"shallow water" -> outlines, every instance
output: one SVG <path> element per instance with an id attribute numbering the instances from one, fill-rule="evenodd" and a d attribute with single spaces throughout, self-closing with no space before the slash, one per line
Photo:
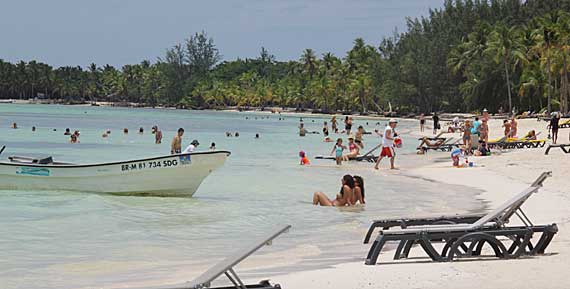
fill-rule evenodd
<path id="1" fill-rule="evenodd" d="M 112 287 L 117 284 L 134 284 L 148 280 L 177 280 L 181 270 L 204 267 L 209 261 L 225 255 L 265 232 L 283 224 L 293 224 L 293 229 L 264 253 L 273 253 L 308 246 L 322 253 L 317 256 L 308 251 L 302 260 L 324 259 L 341 244 L 358 245 L 369 220 L 381 217 L 423 215 L 480 210 L 483 205 L 472 196 L 477 192 L 468 189 L 431 182 L 407 175 L 406 169 L 421 165 L 424 160 L 413 153 L 417 140 L 404 134 L 417 127 L 415 122 L 400 122 L 398 131 L 404 135 L 404 148 L 397 151 L 399 171 L 382 170 L 376 173 L 369 163 L 350 163 L 337 168 L 332 160 L 312 160 L 312 166 L 300 167 L 297 155 L 300 150 L 306 151 L 311 159 L 316 155 L 329 153 L 333 143 L 324 143 L 320 135 L 297 136 L 298 117 L 287 116 L 281 121 L 278 115 L 246 113 L 66 106 L 0 104 L 0 145 L 8 146 L 0 159 L 4 159 L 9 155 L 52 155 L 56 160 L 81 163 L 122 160 L 168 154 L 171 138 L 178 127 L 185 127 L 184 146 L 194 139 L 201 141 L 200 149 L 206 149 L 212 141 L 218 148 L 233 152 L 224 166 L 207 178 L 193 198 L 132 197 L 57 191 L 0 191 L 0 288 L 75 288 Z M 359 174 L 365 178 L 367 205 L 363 208 L 349 210 L 315 207 L 310 204 L 313 191 L 321 190 L 333 197 L 340 187 L 340 179 L 344 173 Z M 70 144 L 63 134 L 66 127 L 81 130 L 80 144 Z M 308 130 L 320 131 L 324 117 L 303 117 Z M 163 144 L 155 145 L 149 129 L 157 123 L 164 133 Z M 375 128 L 376 120 L 355 119 L 355 123 L 371 131 Z M 375 136 L 364 136 L 367 149 L 380 140 Z M 240 131 L 240 137 L 225 138 L 225 131 Z M 106 128 L 112 130 L 110 139 L 102 139 L 101 135 Z M 349 251 L 342 255 L 357 259 L 364 257 Z M 9 129 L 11 122 L 17 122 L 20 129 Z M 127 136 L 121 132 L 125 126 L 131 131 Z M 145 128 L 143 136 L 136 133 L 141 126 Z M 37 126 L 37 132 L 31 132 L 31 126 Z M 261 139 L 253 139 L 256 133 L 261 135 Z"/>

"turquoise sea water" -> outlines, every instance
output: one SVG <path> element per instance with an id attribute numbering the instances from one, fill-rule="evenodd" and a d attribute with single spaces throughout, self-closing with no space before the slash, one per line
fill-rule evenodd
<path id="1" fill-rule="evenodd" d="M 273 254 L 310 245 L 319 250 L 321 256 L 344 256 L 346 260 L 358 260 L 364 256 L 361 251 L 339 250 L 339 246 L 358 249 L 364 230 L 371 219 L 383 217 L 422 215 L 477 210 L 483 206 L 473 197 L 465 199 L 475 193 L 469 190 L 414 178 L 406 173 L 407 169 L 421 165 L 425 160 L 413 153 L 418 140 L 405 134 L 416 129 L 417 123 L 402 121 L 398 129 L 404 136 L 404 148 L 398 150 L 398 171 L 386 171 L 387 163 L 383 163 L 383 170 L 376 172 L 369 163 L 352 163 L 337 167 L 333 161 L 312 159 L 316 154 L 329 154 L 333 143 L 323 143 L 321 135 L 312 135 L 302 138 L 297 136 L 299 117 L 284 115 L 284 121 L 274 114 L 69 106 L 0 104 L 0 145 L 8 146 L 0 159 L 5 160 L 8 155 L 50 155 L 61 161 L 84 163 L 123 160 L 168 154 L 171 138 L 178 127 L 185 127 L 184 146 L 194 139 L 201 141 L 200 149 L 206 150 L 211 142 L 215 142 L 218 148 L 233 152 L 224 167 L 210 175 L 192 198 L 133 197 L 58 191 L 0 191 L 0 288 L 109 288 L 158 280 L 183 281 L 193 278 L 195 273 L 181 279 L 182 273 L 205 268 L 210 260 L 216 260 L 278 225 L 293 224 L 293 230 L 264 252 Z M 364 208 L 345 210 L 317 207 L 310 205 L 313 191 L 323 191 L 333 198 L 340 186 L 340 178 L 346 173 L 362 175 L 365 179 L 367 204 Z M 309 130 L 320 131 L 325 116 L 308 116 L 303 119 Z M 70 144 L 63 134 L 66 127 L 81 130 L 80 144 Z M 355 119 L 356 125 L 364 125 L 367 130 L 384 128 L 386 121 Z M 162 145 L 155 145 L 149 128 L 156 124 L 163 130 L 164 137 Z M 307 151 L 312 162 L 311 166 L 301 168 L 297 154 L 301 150 Z M 379 138 L 367 135 L 364 140 L 367 148 L 379 143 Z M 300 258 L 301 263 L 310 264 L 317 258 L 310 252 L 304 252 L 312 258 Z M 240 137 L 225 138 L 225 131 L 239 131 Z M 109 139 L 100 136 L 107 129 L 113 130 Z M 18 123 L 19 129 L 9 129 L 12 122 Z M 128 136 L 121 133 L 124 127 L 130 128 Z M 141 136 L 137 133 L 140 126 L 146 130 Z M 261 135 L 260 139 L 253 138 L 256 133 Z"/>

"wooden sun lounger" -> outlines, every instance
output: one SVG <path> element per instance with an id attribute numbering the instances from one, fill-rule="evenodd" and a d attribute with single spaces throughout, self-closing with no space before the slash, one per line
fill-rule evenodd
<path id="1" fill-rule="evenodd" d="M 192 281 L 178 286 L 173 286 L 155 287 L 155 289 L 202 289 L 206 288 L 215 289 L 254 289 L 279 289 L 282 287 L 278 284 L 272 285 L 266 279 L 257 284 L 245 285 L 234 270 L 234 267 L 265 245 L 270 245 L 275 238 L 288 231 L 291 227 L 291 225 L 287 225 L 266 236 L 253 243 L 249 246 L 224 259 L 212 267 L 204 273 Z M 233 286 L 223 287 L 210 287 L 212 282 L 223 274 L 232 282 Z"/>
<path id="2" fill-rule="evenodd" d="M 545 151 L 545 155 L 548 155 L 551 148 L 560 148 L 563 152 L 567 154 L 570 153 L 570 144 L 550 144 Z"/>
<path id="3" fill-rule="evenodd" d="M 533 224 L 523 211 L 521 207 L 528 198 L 539 190 L 545 179 L 551 176 L 551 172 L 545 172 L 528 188 L 489 213 L 481 217 L 477 221 L 447 225 L 428 225 L 381 231 L 369 250 L 365 264 L 370 265 L 377 264 L 378 258 L 386 242 L 397 241 L 399 244 L 394 255 L 394 260 L 407 258 L 413 245 L 418 244 L 433 261 L 451 261 L 456 258 L 473 257 L 482 257 L 481 253 L 485 244 L 489 245 L 497 258 L 517 258 L 523 255 L 534 255 L 543 253 L 558 230 L 556 224 L 537 226 Z M 514 214 L 523 222 L 524 226 L 506 226 Z M 433 246 L 433 242 L 440 242 L 445 241 L 443 247 L 440 252 Z M 541 235 L 535 243 L 532 242 L 533 237 L 537 232 Z"/>

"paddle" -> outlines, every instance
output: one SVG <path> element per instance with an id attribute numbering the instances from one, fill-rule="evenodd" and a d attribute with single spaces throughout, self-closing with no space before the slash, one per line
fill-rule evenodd
<path id="1" fill-rule="evenodd" d="M 6 147 L 7 146 L 3 146 L 0 150 L 0 154 L 3 152 Z"/>

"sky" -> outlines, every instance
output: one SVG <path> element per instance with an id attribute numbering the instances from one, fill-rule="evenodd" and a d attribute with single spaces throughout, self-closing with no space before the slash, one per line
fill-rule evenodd
<path id="1" fill-rule="evenodd" d="M 10 62 L 37 60 L 54 66 L 75 65 L 86 66 L 93 62 L 99 65 L 110 64 L 116 66 L 137 63 L 143 60 L 155 61 L 166 49 L 203 30 L 213 39 L 225 60 L 258 56 L 262 45 L 279 60 L 298 59 L 305 48 L 313 48 L 319 55 L 328 51 L 342 57 L 350 49 L 355 38 L 362 37 L 366 42 L 377 46 L 384 37 L 392 35 L 395 28 L 404 32 L 406 17 L 426 16 L 431 8 L 440 8 L 444 0 L 208 0 L 197 1 L 189 0 L 0 0 L 0 58 Z"/>

